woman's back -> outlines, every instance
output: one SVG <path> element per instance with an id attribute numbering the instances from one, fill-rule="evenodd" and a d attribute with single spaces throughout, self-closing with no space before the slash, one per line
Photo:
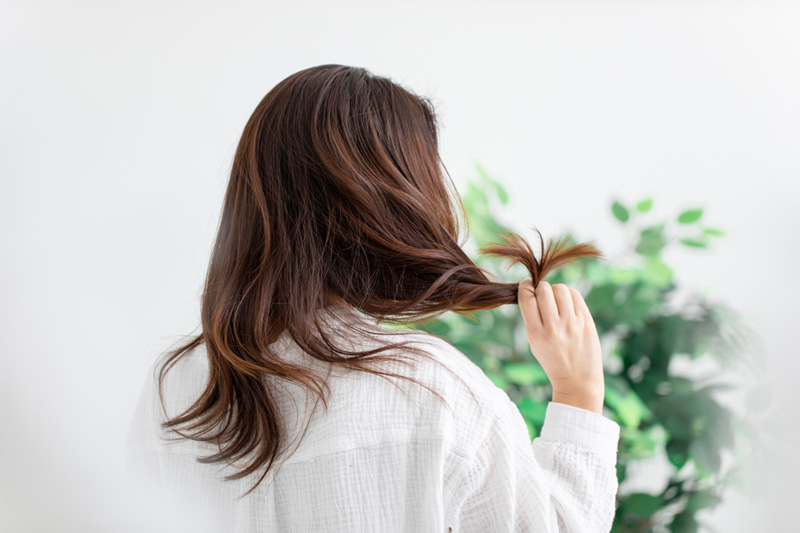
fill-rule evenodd
<path id="1" fill-rule="evenodd" d="M 495 281 L 462 250 L 465 209 L 438 153 L 438 121 L 432 101 L 362 68 L 328 63 L 304 69 L 283 79 L 264 96 L 246 123 L 235 153 L 201 299 L 201 332 L 152 367 L 132 429 L 129 454 L 171 488 L 164 495 L 181 499 L 210 531 L 505 531 L 610 531 L 617 485 L 615 467 L 619 425 L 601 415 L 604 396 L 602 353 L 594 322 L 577 289 L 550 286 L 544 280 L 553 268 L 581 257 L 599 257 L 600 251 L 587 243 L 541 242 L 541 260 L 527 241 L 512 231 L 479 252 L 523 264 L 531 277 L 518 283 Z M 439 338 L 419 332 L 410 333 L 430 346 L 397 345 L 409 340 L 405 332 L 372 329 L 367 320 L 413 325 L 448 312 L 463 313 L 519 304 L 531 349 L 552 382 L 555 402 L 549 403 L 541 435 L 531 444 L 526 425 L 515 405 L 466 356 Z M 323 324 L 316 313 L 327 308 L 342 319 Z M 163 442 L 162 430 L 181 432 L 176 442 Z M 327 411 L 316 403 L 327 386 Z M 418 361 L 416 369 L 401 364 L 409 356 Z"/>
<path id="2" fill-rule="evenodd" d="M 275 352 L 287 362 L 309 366 L 329 376 L 328 412 L 320 404 L 311 418 L 316 398 L 305 388 L 286 380 L 269 379 L 268 386 L 284 420 L 290 456 L 271 470 L 255 490 L 238 499 L 253 484 L 255 474 L 232 482 L 221 479 L 235 471 L 231 466 L 198 463 L 196 458 L 219 450 L 208 443 L 185 439 L 167 442 L 155 380 L 158 363 L 151 368 L 130 430 L 128 455 L 132 464 L 151 473 L 209 531 L 295 531 L 299 532 L 420 531 L 608 531 L 613 517 L 617 481 L 615 467 L 619 425 L 596 413 L 550 402 L 542 434 L 531 443 L 526 425 L 515 405 L 460 351 L 436 336 L 413 331 L 414 341 L 465 381 L 467 386 L 435 362 L 417 357 L 416 368 L 386 363 L 380 368 L 408 376 L 440 393 L 450 409 L 424 387 L 409 381 L 344 370 L 307 356 L 285 331 L 274 344 Z M 202 343 L 178 362 L 164 379 L 164 401 L 169 416 L 178 415 L 201 394 L 208 378 L 208 355 Z M 339 337 L 359 349 L 371 347 L 374 340 Z M 557 519 L 556 510 L 569 521 Z"/>

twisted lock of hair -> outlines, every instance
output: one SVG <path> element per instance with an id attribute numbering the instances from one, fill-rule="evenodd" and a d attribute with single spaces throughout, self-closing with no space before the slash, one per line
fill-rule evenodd
<path id="1" fill-rule="evenodd" d="M 449 407 L 438 392 L 408 375 L 390 371 L 383 364 L 414 366 L 416 355 L 447 367 L 419 345 L 419 335 L 404 341 L 414 330 L 387 330 L 380 323 L 416 324 L 450 311 L 462 314 L 517 303 L 518 283 L 499 283 L 465 254 L 459 241 L 466 212 L 438 154 L 438 128 L 433 103 L 394 82 L 357 67 L 329 64 L 306 68 L 279 82 L 261 101 L 246 124 L 235 153 L 201 301 L 202 332 L 164 356 L 158 367 L 158 392 L 164 418 L 161 429 L 173 432 L 177 438 L 212 443 L 218 452 L 197 459 L 203 463 L 225 463 L 235 469 L 225 480 L 240 479 L 263 470 L 247 494 L 259 486 L 273 466 L 288 455 L 288 430 L 275 398 L 280 380 L 296 383 L 317 397 L 312 417 L 320 401 L 327 411 L 331 368 L 373 374 L 418 383 Z M 524 264 L 536 286 L 552 269 L 581 257 L 600 257 L 600 252 L 590 244 L 545 243 L 540 233 L 540 259 L 523 237 L 509 230 L 501 242 L 481 248 L 480 252 Z M 182 357 L 208 358 L 208 379 L 204 389 L 189 407 L 172 417 L 166 406 L 164 377 Z M 275 340 L 288 337 L 309 357 L 329 364 L 328 375 L 283 360 Z M 332 333 L 327 303 L 337 301 L 336 328 L 350 339 L 361 336 L 380 341 L 375 348 L 354 351 Z M 204 356 L 194 348 L 205 345 Z"/>

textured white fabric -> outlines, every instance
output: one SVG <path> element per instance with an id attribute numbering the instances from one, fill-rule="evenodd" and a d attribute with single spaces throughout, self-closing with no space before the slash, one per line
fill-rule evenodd
<path id="1" fill-rule="evenodd" d="M 321 401 L 299 446 L 277 470 L 271 470 L 256 490 L 237 500 L 258 477 L 226 482 L 222 477 L 235 471 L 230 465 L 198 463 L 195 458 L 218 451 L 217 447 L 184 439 L 170 441 L 159 425 L 164 419 L 155 384 L 158 361 L 150 368 L 129 432 L 126 454 L 131 473 L 143 475 L 194 519 L 192 531 L 247 532 L 572 532 L 576 533 L 609 532 L 615 511 L 617 447 L 620 429 L 616 422 L 599 414 L 559 403 L 548 402 L 542 433 L 531 442 L 525 422 L 515 404 L 469 358 L 441 338 L 422 332 L 414 332 L 415 345 L 425 349 L 464 380 L 477 398 L 477 403 L 460 381 L 436 363 L 418 357 L 415 370 L 404 365 L 385 365 L 387 370 L 416 378 L 437 391 L 450 405 L 452 413 L 430 391 L 404 380 L 390 378 L 397 386 L 378 376 L 333 369 L 303 353 L 285 333 L 274 345 L 285 360 L 327 372 L 331 390 L 327 414 Z M 166 374 L 164 394 L 168 415 L 178 415 L 201 394 L 209 374 L 206 350 L 201 344 Z M 294 448 L 317 398 L 293 384 L 275 381 L 272 386 Z M 349 345 L 364 348 L 370 341 L 362 340 Z"/>

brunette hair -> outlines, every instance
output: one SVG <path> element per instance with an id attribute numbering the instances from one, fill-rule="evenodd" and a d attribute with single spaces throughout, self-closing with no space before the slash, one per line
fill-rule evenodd
<path id="1" fill-rule="evenodd" d="M 335 344 L 325 331 L 318 310 L 343 301 L 338 315 L 348 332 L 369 334 L 374 338 L 420 332 L 380 329 L 381 322 L 399 325 L 420 324 L 449 310 L 469 317 L 469 312 L 517 303 L 518 284 L 495 282 L 463 252 L 461 230 L 468 216 L 438 153 L 437 120 L 431 100 L 363 68 L 326 63 L 296 72 L 278 83 L 260 102 L 245 126 L 235 154 L 202 296 L 202 333 L 168 354 L 157 381 L 163 409 L 163 377 L 176 361 L 204 342 L 209 364 L 208 382 L 201 396 L 185 411 L 161 424 L 185 438 L 217 444 L 220 452 L 197 459 L 202 463 L 231 463 L 249 457 L 247 465 L 225 480 L 241 479 L 266 465 L 263 473 L 247 494 L 259 484 L 284 450 L 285 430 L 272 392 L 263 379 L 270 376 L 295 382 L 317 395 L 327 408 L 325 378 L 282 360 L 271 345 L 285 330 L 308 356 L 346 369 L 416 381 L 408 377 L 378 369 L 376 363 L 390 361 L 407 363 L 403 354 L 380 354 L 396 348 L 430 358 L 424 351 L 402 342 L 388 342 L 375 349 L 356 351 Z M 579 257 L 600 257 L 600 252 L 590 244 L 544 243 L 540 232 L 540 260 L 523 237 L 509 230 L 501 242 L 481 249 L 481 253 L 505 257 L 528 268 L 534 287 L 555 267 Z M 185 423 L 193 435 L 176 429 Z"/>

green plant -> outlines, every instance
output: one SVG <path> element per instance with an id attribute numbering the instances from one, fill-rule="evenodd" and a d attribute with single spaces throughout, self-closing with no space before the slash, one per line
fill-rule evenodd
<path id="1" fill-rule="evenodd" d="M 697 512 L 720 504 L 725 489 L 733 484 L 747 454 L 744 445 L 753 428 L 749 417 L 766 406 L 763 386 L 753 389 L 748 397 L 748 417 L 740 418 L 714 398 L 714 392 L 737 388 L 729 383 L 694 379 L 673 373 L 670 363 L 681 356 L 690 364 L 711 357 L 725 370 L 743 362 L 756 375 L 764 370 L 755 359 L 748 356 L 747 344 L 756 338 L 745 322 L 726 306 L 696 295 L 680 308 L 672 308 L 670 299 L 678 288 L 673 270 L 664 260 L 661 253 L 675 242 L 694 248 L 706 248 L 712 238 L 724 235 L 718 228 L 702 227 L 702 208 L 684 210 L 669 227 L 667 223 L 642 224 L 653 204 L 652 199 L 643 199 L 631 209 L 618 200 L 612 203 L 611 214 L 636 237 L 632 245 L 636 262 L 632 265 L 610 265 L 603 259 L 582 259 L 559 268 L 546 279 L 552 284 L 565 283 L 580 289 L 594 318 L 603 345 L 606 387 L 605 406 L 607 415 L 621 425 L 617 470 L 620 483 L 613 532 L 671 531 L 684 533 L 698 530 Z M 474 318 L 451 312 L 414 327 L 443 337 L 474 361 L 517 405 L 533 438 L 540 432 L 552 391 L 548 378 L 531 353 L 518 307 L 506 306 L 473 314 Z M 499 206 L 508 203 L 509 194 L 478 165 L 478 180 L 469 183 L 462 197 L 468 218 L 473 249 L 499 241 L 506 228 L 493 216 Z M 630 466 L 660 453 L 664 453 L 673 469 L 657 493 L 623 492 L 623 483 Z M 529 276 L 519 263 L 498 273 L 496 257 L 472 257 L 500 281 L 515 282 Z M 736 455 L 732 467 L 722 470 L 723 449 Z"/>

